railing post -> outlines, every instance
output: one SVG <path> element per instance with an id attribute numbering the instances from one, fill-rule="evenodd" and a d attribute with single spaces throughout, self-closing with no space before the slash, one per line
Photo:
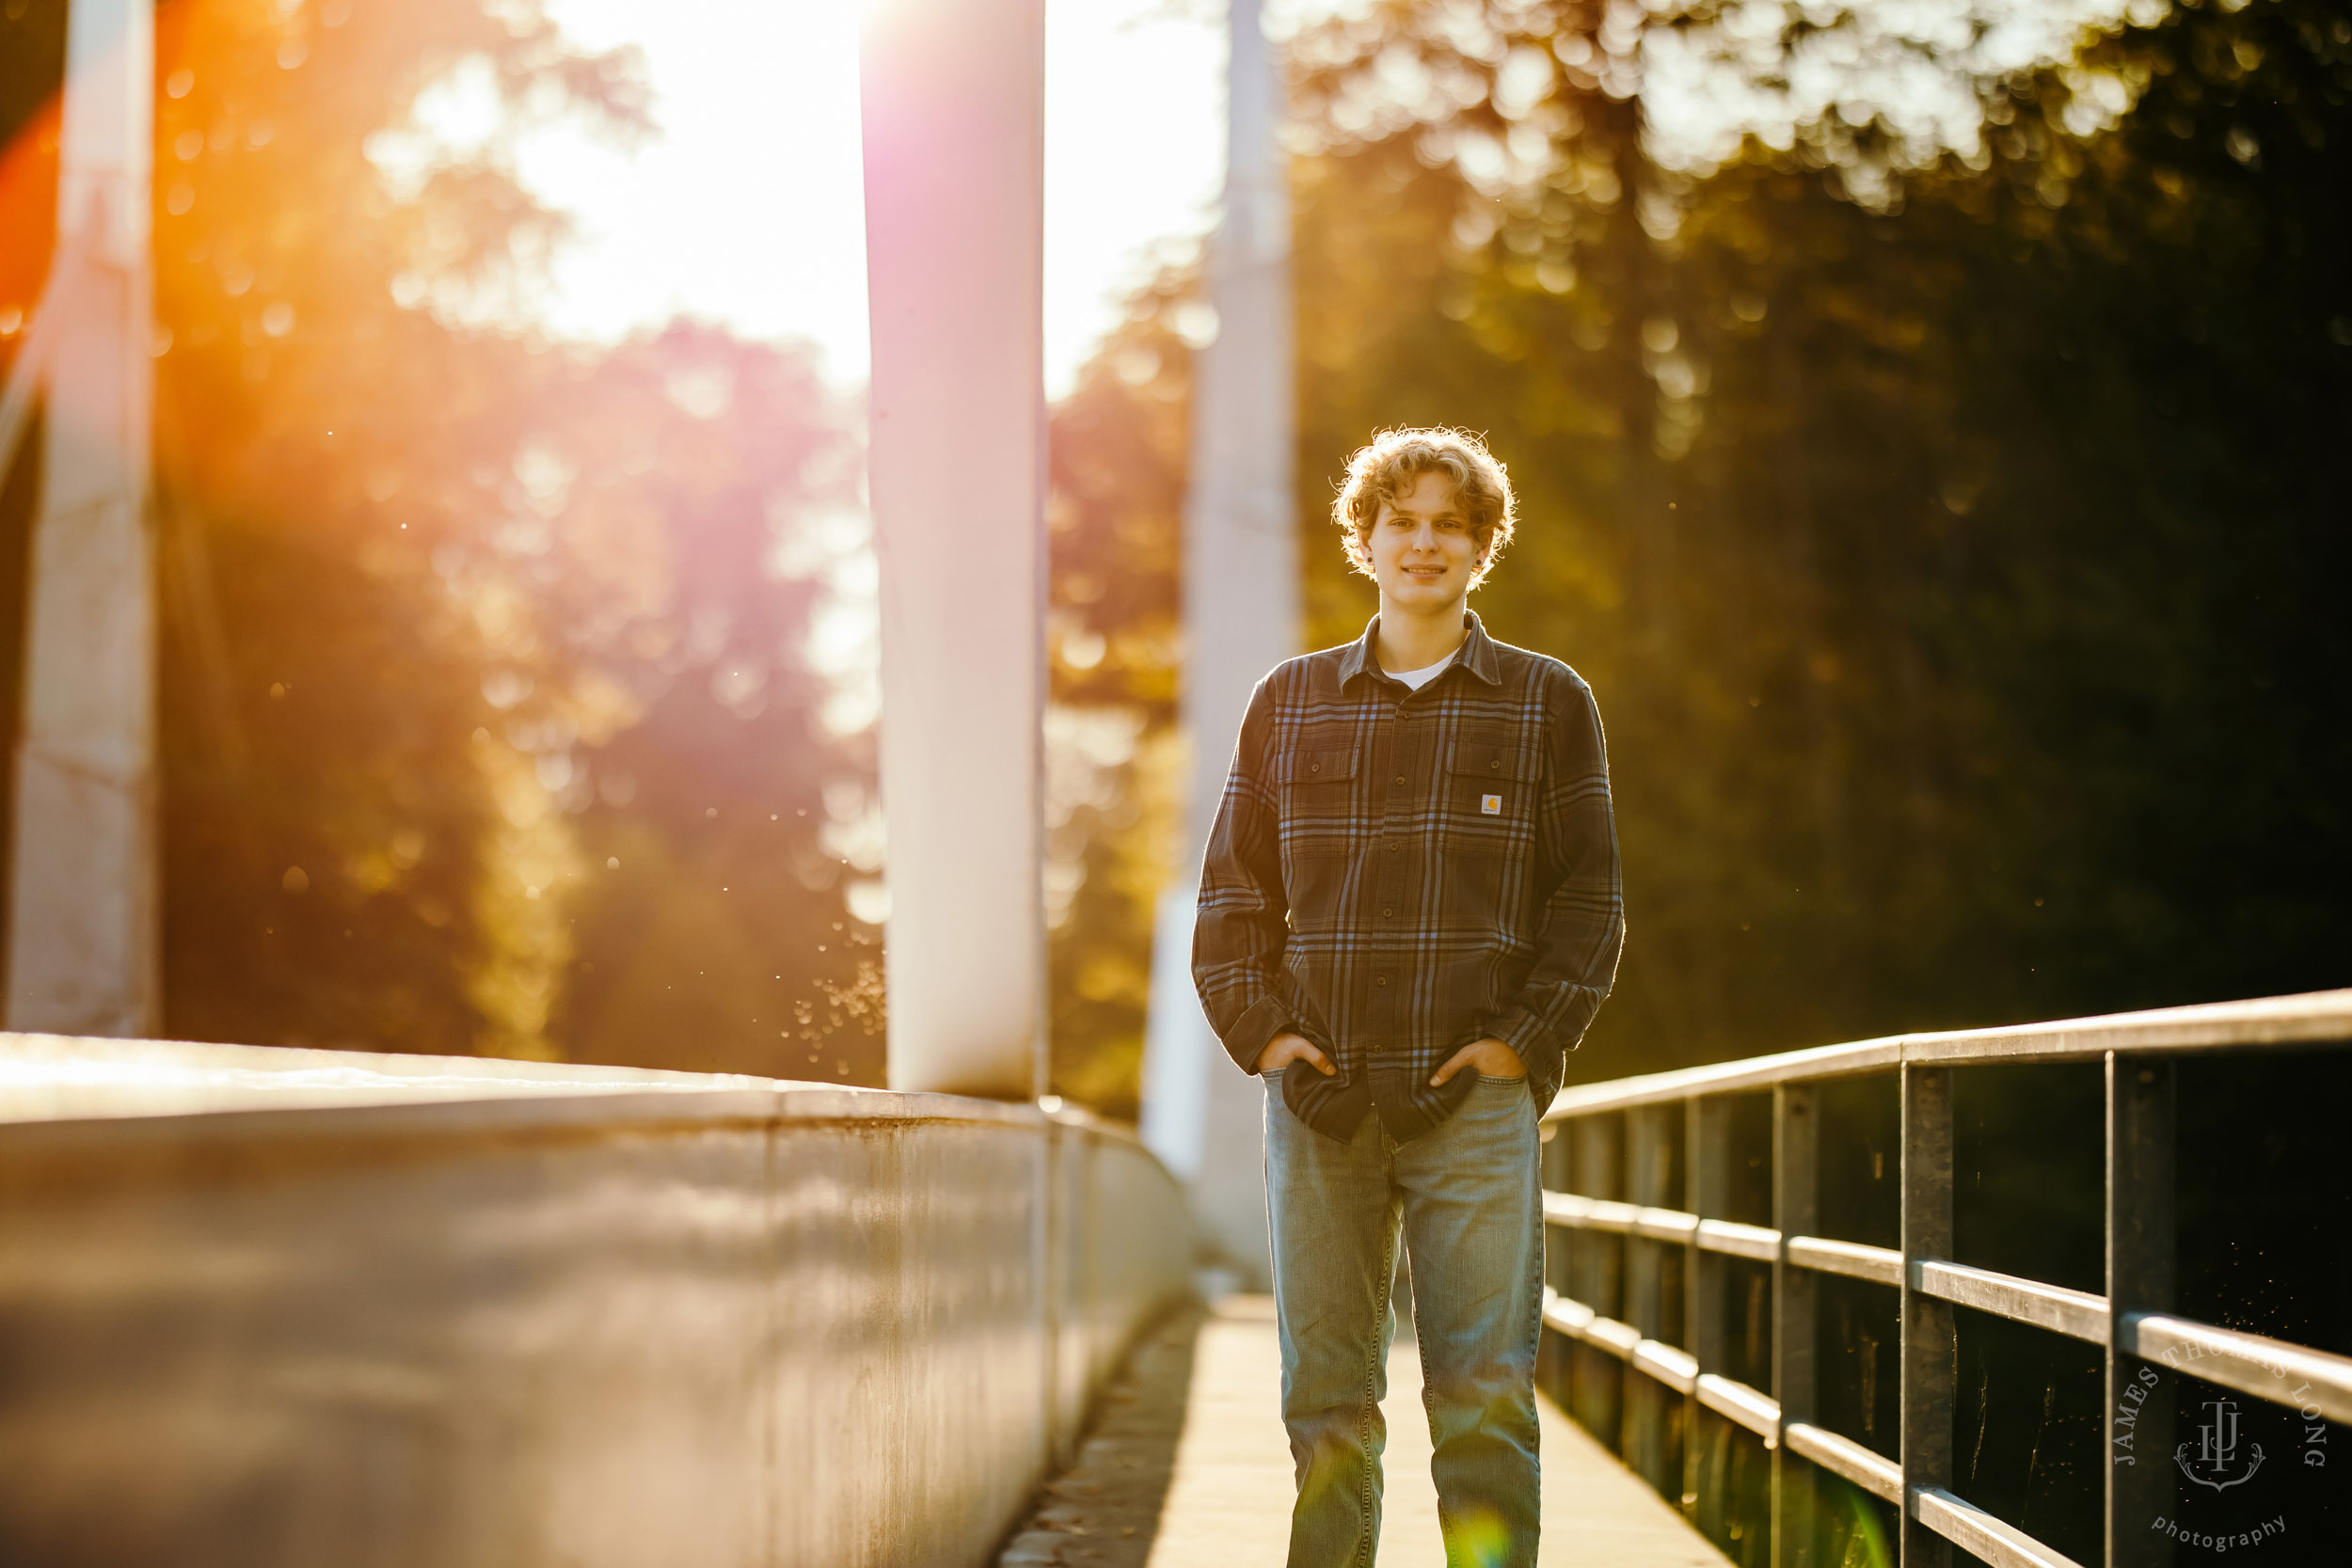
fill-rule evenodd
<path id="1" fill-rule="evenodd" d="M 1624 1194 L 1622 1118 L 1613 1114 L 1578 1118 L 1570 1124 L 1572 1140 L 1570 1159 L 1573 1180 L 1570 1191 L 1594 1198 L 1617 1199 Z M 1622 1253 L 1597 1232 L 1571 1232 L 1575 1243 L 1570 1254 L 1570 1293 L 1603 1316 L 1615 1317 L 1622 1313 Z"/>
<path id="2" fill-rule="evenodd" d="M 1726 1204 L 1725 1169 L 1728 1107 L 1722 1099 L 1697 1096 L 1685 1101 L 1685 1208 L 1701 1218 L 1723 1218 Z M 1684 1273 L 1685 1349 L 1693 1356 L 1700 1373 L 1720 1371 L 1723 1365 L 1724 1259 L 1700 1247 L 1695 1230 L 1686 1247 Z M 1685 1399 L 1683 1502 L 1694 1518 L 1704 1521 L 1709 1512 L 1703 1495 L 1705 1448 L 1700 1441 L 1700 1408 L 1695 1390 Z M 1720 1516 L 1720 1477 L 1713 1513 Z"/>
<path id="3" fill-rule="evenodd" d="M 1653 1378 L 1629 1366 L 1626 1376 L 1620 1448 L 1629 1465 L 1663 1495 L 1673 1496 L 1681 1477 L 1667 1473 L 1666 1390 Z M 1671 1106 L 1647 1106 L 1629 1114 L 1629 1199 L 1638 1206 L 1665 1207 L 1672 1201 L 1667 1189 L 1671 1157 Z M 1626 1321 L 1645 1338 L 1658 1339 L 1662 1335 L 1664 1309 L 1661 1243 L 1629 1233 L 1625 1239 Z"/>
<path id="4" fill-rule="evenodd" d="M 1912 1499 L 1920 1487 L 1950 1487 L 1952 1403 L 1956 1378 L 1956 1339 L 1951 1305 L 1914 1288 L 1919 1260 L 1950 1259 L 1952 1248 L 1952 1145 L 1951 1069 L 1901 1067 L 1901 1227 L 1899 1460 L 1903 1492 L 1899 1568 L 1947 1568 L 1951 1559 L 1948 1542 L 1912 1515 Z"/>
<path id="5" fill-rule="evenodd" d="M 1574 1143 L 1573 1121 L 1564 1120 L 1541 1125 L 1539 1151 L 1539 1183 L 1544 1191 L 1567 1193 L 1576 1190 L 1572 1156 Z M 1544 1277 L 1546 1284 L 1561 1293 L 1576 1296 L 1571 1261 L 1576 1250 L 1576 1232 L 1570 1228 L 1544 1226 Z"/>
<path id="6" fill-rule="evenodd" d="M 1570 1403 L 1578 1418 L 1605 1442 L 1613 1442 L 1621 1456 L 1625 1387 L 1637 1376 L 1630 1369 L 1581 1346 L 1571 1346 L 1567 1353 Z M 1588 1197 L 1614 1200 L 1624 1196 L 1623 1115 L 1613 1113 L 1576 1117 L 1565 1123 L 1571 1142 L 1568 1159 L 1572 1179 L 1568 1190 Z M 1630 1242 L 1600 1232 L 1571 1230 L 1567 1270 L 1569 1294 L 1604 1317 L 1622 1316 L 1623 1259 Z"/>
<path id="7" fill-rule="evenodd" d="M 1779 1431 L 1772 1457 L 1772 1568 L 1811 1568 L 1814 1547 L 1814 1475 L 1810 1462 L 1790 1452 L 1785 1433 L 1791 1423 L 1810 1423 L 1816 1419 L 1816 1287 L 1813 1273 L 1788 1262 L 1788 1243 L 1790 1236 L 1819 1234 L 1817 1090 L 1810 1083 L 1778 1085 L 1773 1097 L 1773 1218 L 1781 1238 L 1772 1268 L 1772 1393 L 1779 1405 Z"/>
<path id="8" fill-rule="evenodd" d="M 2106 1281 L 2110 1328 L 2105 1360 L 2105 1396 L 2110 1437 L 2105 1491 L 2105 1559 L 2107 1568 L 2159 1568 L 2174 1560 L 2169 1538 L 2151 1528 L 2155 1519 L 2172 1517 L 2175 1503 L 2172 1430 L 2176 1389 L 2145 1374 L 2149 1369 L 2116 1348 L 2127 1313 L 2169 1310 L 2174 1306 L 2176 1224 L 2176 1075 L 2170 1062 L 2120 1056 L 2111 1051 L 2106 1056 Z"/>

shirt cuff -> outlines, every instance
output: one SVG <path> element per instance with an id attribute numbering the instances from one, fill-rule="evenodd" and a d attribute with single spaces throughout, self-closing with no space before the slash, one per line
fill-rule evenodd
<path id="1" fill-rule="evenodd" d="M 1538 1015 L 1522 1006 L 1492 1022 L 1488 1033 L 1509 1044 L 1538 1082 L 1557 1083 L 1564 1065 L 1564 1055 L 1554 1033 Z"/>
<path id="2" fill-rule="evenodd" d="M 1248 1007 L 1221 1042 L 1238 1066 L 1246 1072 L 1256 1075 L 1258 1059 L 1273 1037 L 1292 1027 L 1292 1021 L 1277 1001 L 1268 997 Z"/>

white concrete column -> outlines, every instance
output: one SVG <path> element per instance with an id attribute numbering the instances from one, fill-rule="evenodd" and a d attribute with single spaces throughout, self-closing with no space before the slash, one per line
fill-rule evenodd
<path id="1" fill-rule="evenodd" d="M 53 269 L 43 303 L 49 346 L 41 492 L 31 541 L 23 728 L 17 746 L 8 937 L 7 1022 L 10 1029 L 115 1036 L 151 1034 L 159 1023 L 154 708 L 155 630 L 152 550 L 144 513 L 150 452 L 151 288 L 149 245 L 153 70 L 151 0 L 73 0 L 70 14 L 60 151 L 58 256 L 71 266 Z"/>
<path id="2" fill-rule="evenodd" d="M 881 762 L 891 907 L 886 928 L 889 1082 L 895 1087 L 1028 1100 L 1044 1085 L 1044 931 L 1041 888 L 1044 442 L 1041 360 L 1043 0 L 867 0 L 862 44 L 863 124 L 872 356 L 869 484 L 880 562 L 883 701 Z"/>
<path id="3" fill-rule="evenodd" d="M 1186 507 L 1184 719 L 1191 748 L 1186 832 L 1175 874 L 1156 913 L 1152 999 L 1146 1051 L 1144 1135 L 1163 1159 L 1190 1180 L 1203 1227 L 1244 1273 L 1263 1280 L 1266 1256 L 1260 1085 L 1230 1063 L 1200 1010 L 1187 973 L 1200 866 L 1250 689 L 1272 666 L 1300 651 L 1299 565 L 1294 499 L 1295 388 L 1287 161 L 1278 139 L 1284 103 L 1279 60 L 1263 33 L 1259 0 L 1232 0 L 1230 20 L 1228 172 L 1221 222 L 1208 251 L 1209 300 L 1217 314 L 1217 336 L 1195 359 L 1190 490 Z"/>

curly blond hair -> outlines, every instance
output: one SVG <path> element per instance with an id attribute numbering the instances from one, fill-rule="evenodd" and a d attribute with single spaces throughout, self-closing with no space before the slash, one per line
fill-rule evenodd
<path id="1" fill-rule="evenodd" d="M 1475 434 L 1446 427 L 1384 429 L 1351 455 L 1343 481 L 1332 506 L 1332 519 L 1344 533 L 1343 549 L 1356 571 L 1370 578 L 1374 573 L 1368 541 L 1383 502 L 1394 503 L 1423 473 L 1440 473 L 1451 481 L 1482 554 L 1471 585 L 1481 582 L 1514 534 L 1517 501 L 1505 469 Z"/>

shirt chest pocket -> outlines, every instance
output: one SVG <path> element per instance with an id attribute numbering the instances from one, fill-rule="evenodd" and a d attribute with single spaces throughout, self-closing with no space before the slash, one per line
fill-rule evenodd
<path id="1" fill-rule="evenodd" d="M 1516 734 L 1469 732 L 1455 741 L 1448 757 L 1443 827 L 1446 849 L 1451 853 L 1497 856 L 1533 843 L 1539 758 L 1534 748 L 1521 743 Z"/>
<path id="2" fill-rule="evenodd" d="M 1292 857 L 1347 853 L 1350 844 L 1360 749 L 1351 740 L 1317 743 L 1311 739 L 1295 751 L 1285 785 L 1281 830 L 1285 852 Z"/>

